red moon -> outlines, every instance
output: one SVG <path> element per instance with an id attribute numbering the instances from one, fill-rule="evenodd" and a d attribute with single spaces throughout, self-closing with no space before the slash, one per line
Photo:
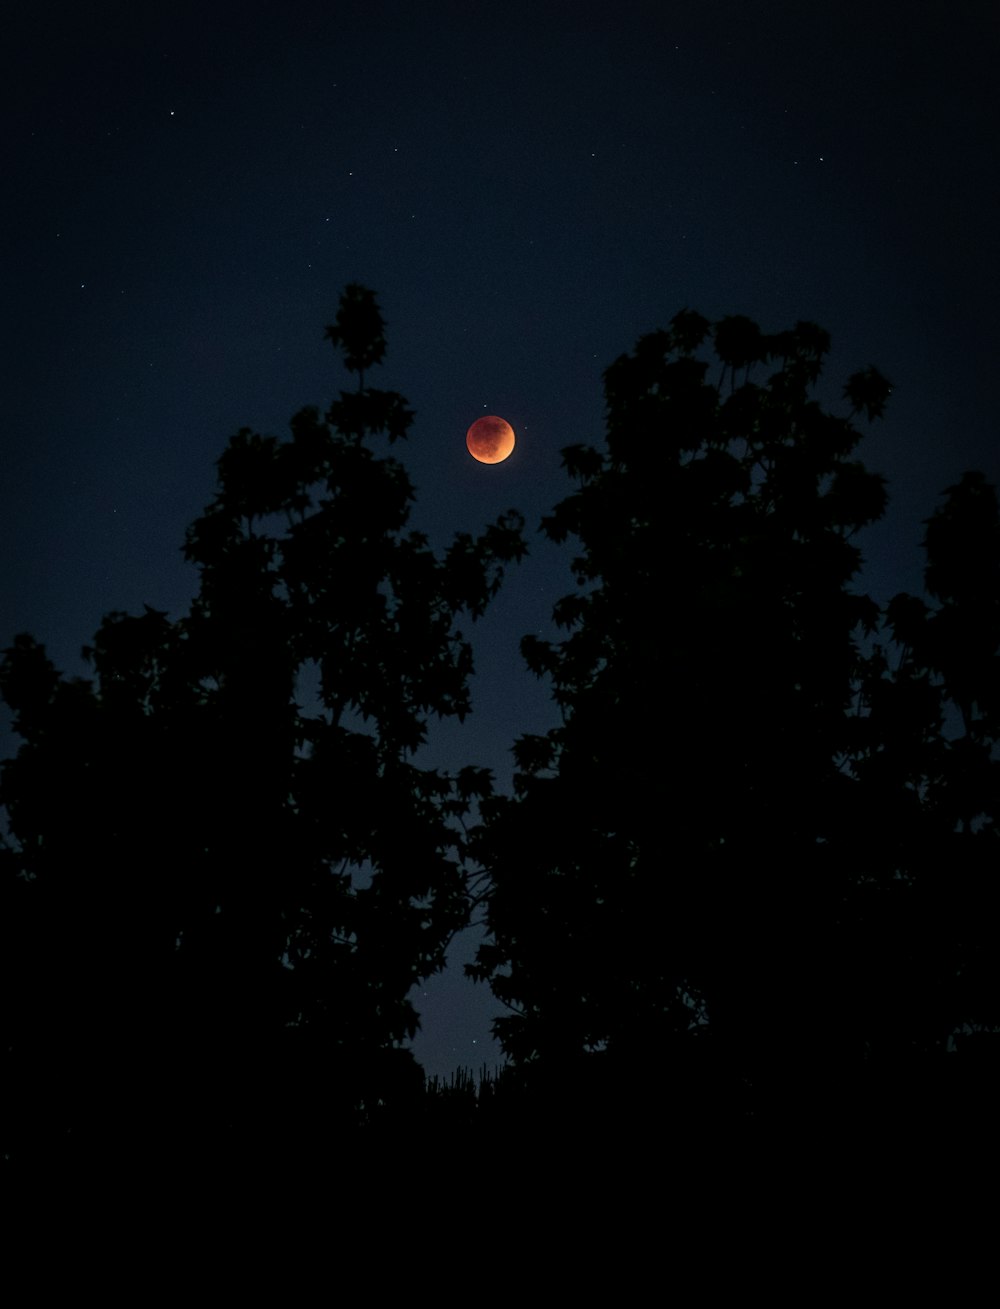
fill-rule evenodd
<path id="1" fill-rule="evenodd" d="M 474 458 L 480 462 L 490 464 L 502 462 L 512 453 L 515 445 L 515 435 L 511 426 L 504 419 L 494 416 L 484 416 L 475 421 L 468 429 L 466 439 L 467 447 Z"/>

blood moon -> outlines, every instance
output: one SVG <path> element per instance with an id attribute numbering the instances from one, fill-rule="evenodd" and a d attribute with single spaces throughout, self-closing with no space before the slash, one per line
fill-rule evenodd
<path id="1" fill-rule="evenodd" d="M 502 462 L 512 453 L 515 445 L 515 434 L 509 423 L 497 416 L 485 416 L 476 420 L 468 429 L 466 439 L 468 450 L 475 459 L 482 463 L 491 464 Z"/>

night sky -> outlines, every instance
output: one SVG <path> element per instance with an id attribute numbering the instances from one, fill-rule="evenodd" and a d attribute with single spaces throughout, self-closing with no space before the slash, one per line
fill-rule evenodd
<path id="1" fill-rule="evenodd" d="M 354 385 L 322 336 L 349 281 L 374 288 L 387 323 L 387 362 L 366 381 L 403 392 L 417 416 L 401 457 L 419 493 L 411 521 L 439 546 L 517 506 L 527 517 L 531 552 L 475 630 L 474 716 L 434 734 L 422 762 L 484 764 L 509 788 L 512 740 L 555 724 L 547 689 L 524 670 L 517 646 L 526 632 L 549 634 L 552 603 L 573 588 L 567 557 L 537 534 L 538 520 L 572 489 L 559 463 L 562 446 L 603 440 L 603 368 L 686 305 L 713 319 L 742 312 L 771 332 L 814 320 L 834 338 L 821 397 L 836 409 L 847 373 L 874 363 L 894 384 L 887 414 L 858 450 L 889 481 L 890 513 L 859 539 L 868 564 L 861 583 L 879 599 L 921 587 L 921 522 L 967 467 L 1000 481 L 996 422 L 1000 6 L 980 3 L 618 3 L 261 3 L 243 3 L 34 5 L 5 20 L 5 307 L 0 645 L 31 631 L 66 674 L 86 674 L 80 654 L 106 612 L 154 606 L 179 617 L 195 591 L 196 571 L 181 558 L 184 531 L 215 493 L 215 460 L 240 426 L 285 436 L 290 415 Z M 454 944 L 454 967 L 422 988 L 417 1055 L 431 1074 L 499 1060 L 488 1027 L 499 1006 L 459 973 L 477 944 L 474 931 Z M 466 427 L 482 414 L 502 414 L 519 434 L 515 454 L 497 466 L 476 465 L 465 448 Z M 17 747 L 3 708 L 0 755 Z"/>

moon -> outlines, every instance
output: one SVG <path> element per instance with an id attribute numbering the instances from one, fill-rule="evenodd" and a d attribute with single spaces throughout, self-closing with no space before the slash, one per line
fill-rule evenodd
<path id="1" fill-rule="evenodd" d="M 469 452 L 477 461 L 488 464 L 496 464 L 508 458 L 515 446 L 515 434 L 510 424 L 500 417 L 490 415 L 479 418 L 468 428 L 466 442 Z"/>

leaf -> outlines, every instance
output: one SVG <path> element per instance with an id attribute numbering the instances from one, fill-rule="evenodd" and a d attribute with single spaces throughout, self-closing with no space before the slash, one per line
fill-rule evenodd
<path id="1" fill-rule="evenodd" d="M 724 317 L 715 329 L 714 343 L 717 356 L 726 365 L 732 368 L 745 368 L 754 363 L 762 361 L 765 356 L 764 338 L 758 325 L 745 316 L 737 315 Z"/>
<path id="2" fill-rule="evenodd" d="M 523 735 L 514 744 L 512 748 L 517 766 L 521 771 L 532 775 L 552 767 L 555 757 L 556 743 L 551 736 Z"/>
<path id="3" fill-rule="evenodd" d="M 710 321 L 695 311 L 684 309 L 675 314 L 671 321 L 672 336 L 677 349 L 686 354 L 693 354 L 703 342 L 711 329 Z"/>
<path id="4" fill-rule="evenodd" d="M 597 476 L 603 468 L 604 462 L 603 456 L 593 448 L 580 444 L 565 447 L 561 451 L 561 457 L 562 465 L 571 477 L 579 478 L 585 481 Z"/>
<path id="5" fill-rule="evenodd" d="M 836 526 L 855 529 L 876 521 L 883 516 L 888 499 L 885 478 L 880 474 L 871 472 L 859 461 L 841 464 L 836 468 L 831 486 L 824 499 L 829 515 L 829 521 Z"/>
<path id="6" fill-rule="evenodd" d="M 898 643 L 915 648 L 921 644 L 926 631 L 926 623 L 929 613 L 927 606 L 921 599 L 906 593 L 899 593 L 891 599 L 886 609 L 886 618 L 893 631 L 894 638 Z"/>
<path id="7" fill-rule="evenodd" d="M 882 416 L 892 387 L 888 380 L 872 365 L 867 368 L 852 374 L 844 388 L 844 396 L 851 405 L 852 414 L 864 412 L 870 421 Z"/>
<path id="8" fill-rule="evenodd" d="M 337 348 L 343 350 L 347 369 L 362 374 L 385 357 L 386 345 L 383 320 L 372 291 L 358 284 L 349 284 L 341 297 L 335 324 L 326 327 L 325 336 Z"/>

